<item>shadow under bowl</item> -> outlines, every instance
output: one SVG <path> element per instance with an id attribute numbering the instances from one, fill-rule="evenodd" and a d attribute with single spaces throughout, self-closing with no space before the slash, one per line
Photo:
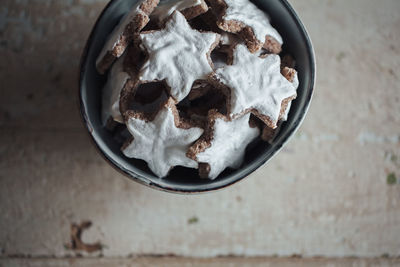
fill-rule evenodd
<path id="1" fill-rule="evenodd" d="M 120 149 L 121 143 L 116 141 L 112 134 L 102 126 L 101 118 L 101 93 L 106 80 L 106 75 L 103 76 L 97 73 L 95 66 L 96 59 L 100 52 L 108 36 L 121 18 L 137 0 L 112 0 L 106 7 L 98 19 L 89 37 L 81 59 L 79 86 L 80 109 L 83 120 L 94 143 L 98 150 L 110 164 L 133 180 L 157 189 L 177 193 L 195 193 L 215 190 L 226 187 L 246 177 L 273 157 L 283 146 L 295 132 L 300 125 L 308 109 L 312 97 L 315 80 L 315 62 L 313 48 L 309 37 L 303 25 L 293 9 L 286 0 L 254 0 L 253 2 L 270 16 L 272 25 L 279 31 L 284 40 L 283 53 L 292 55 L 296 61 L 296 67 L 300 84 L 297 91 L 297 97 L 293 102 L 287 121 L 283 123 L 279 132 L 271 145 L 257 138 L 246 150 L 245 160 L 241 167 L 236 170 L 227 169 L 214 180 L 202 179 L 198 176 L 197 170 L 180 167 L 174 168 L 167 177 L 160 179 L 152 173 L 145 162 L 141 160 L 125 158 Z"/>

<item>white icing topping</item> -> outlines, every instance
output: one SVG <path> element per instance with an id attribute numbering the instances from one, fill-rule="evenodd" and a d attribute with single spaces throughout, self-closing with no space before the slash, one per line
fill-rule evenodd
<path id="1" fill-rule="evenodd" d="M 129 12 L 125 15 L 123 17 L 119 23 L 114 29 L 108 38 L 107 41 L 98 57 L 96 63 L 97 66 L 100 62 L 106 55 L 108 51 L 112 51 L 115 47 L 115 46 L 119 44 L 121 37 L 125 30 L 125 29 L 128 25 L 139 13 L 145 15 L 143 11 L 140 8 L 142 1 L 138 1 L 135 5 L 133 5 L 130 12 Z"/>
<path id="2" fill-rule="evenodd" d="M 130 77 L 128 73 L 124 72 L 123 65 L 124 59 L 126 54 L 125 54 L 117 60 L 109 73 L 107 81 L 103 89 L 102 104 L 102 121 L 105 126 L 110 116 L 117 122 L 123 123 L 123 119 L 120 112 L 119 107 L 120 92 L 123 88 Z"/>
<path id="3" fill-rule="evenodd" d="M 239 168 L 243 161 L 246 147 L 253 140 L 260 134 L 258 127 L 252 128 L 249 125 L 249 119 L 250 115 L 249 113 L 235 120 L 227 122 L 220 118 L 215 119 L 213 138 L 211 142 L 211 146 L 201 153 L 197 154 L 197 158 L 198 162 L 207 163 L 210 165 L 209 179 L 215 179 L 226 167 Z"/>
<path id="4" fill-rule="evenodd" d="M 290 108 L 291 108 L 292 101 L 290 101 L 287 106 L 283 116 L 282 119 L 283 121 L 287 121 L 289 112 L 290 112 Z M 299 82 L 297 73 L 296 71 L 293 82 L 292 83 L 295 88 L 298 88 Z"/>
<path id="5" fill-rule="evenodd" d="M 282 118 L 282 121 L 287 121 L 289 112 L 290 112 L 290 110 L 292 102 L 290 101 L 287 106 Z"/>
<path id="6" fill-rule="evenodd" d="M 269 55 L 264 59 L 257 56 L 249 52 L 247 48 L 243 45 L 238 45 L 235 50 L 233 56 L 233 64 L 216 70 L 215 77 L 222 83 L 231 88 L 231 97 L 230 101 L 231 109 L 231 116 L 234 117 L 241 113 L 246 109 L 253 108 L 263 115 L 268 116 L 275 126 L 278 119 L 281 107 L 282 100 L 296 94 L 296 90 L 295 83 L 290 83 L 280 72 L 280 59 L 278 55 Z"/>
<path id="7" fill-rule="evenodd" d="M 151 19 L 156 19 L 161 22 L 168 18 L 175 10 L 182 11 L 188 8 L 194 7 L 202 4 L 202 0 L 163 0 L 165 1 L 160 1 L 160 3 L 155 9 L 151 15 Z"/>
<path id="8" fill-rule="evenodd" d="M 191 144 L 202 135 L 203 129 L 194 127 L 186 129 L 177 128 L 174 122 L 174 115 L 170 107 L 164 107 L 157 115 L 153 121 L 149 122 L 131 117 L 127 122 L 127 127 L 134 139 L 130 145 L 123 150 L 124 155 L 131 158 L 136 158 L 145 160 L 148 164 L 149 168 L 160 178 L 166 176 L 171 168 L 175 166 L 181 166 L 193 168 L 198 168 L 198 163 L 186 156 L 186 152 Z"/>
<path id="9" fill-rule="evenodd" d="M 215 33 L 201 33 L 191 28 L 183 15 L 179 12 L 175 11 L 163 30 L 142 34 L 140 35 L 143 45 L 149 53 L 149 58 L 142 68 L 140 80 L 145 81 L 158 81 L 165 80 L 169 87 L 171 88 L 170 93 L 178 102 L 187 96 L 194 81 L 198 79 L 205 79 L 212 70 L 208 60 L 207 55 L 212 46 L 217 40 L 219 35 Z"/>
<path id="10" fill-rule="evenodd" d="M 299 84 L 298 75 L 296 70 L 296 72 L 292 83 L 295 88 L 298 88 Z"/>
<path id="11" fill-rule="evenodd" d="M 281 45 L 283 42 L 282 38 L 275 28 L 273 28 L 269 22 L 269 17 L 261 10 L 251 2 L 248 0 L 224 0 L 228 7 L 224 16 L 223 17 L 224 20 L 233 20 L 241 22 L 248 26 L 252 28 L 256 38 L 262 43 L 266 42 L 265 41 L 265 36 L 269 35 L 276 39 Z"/>

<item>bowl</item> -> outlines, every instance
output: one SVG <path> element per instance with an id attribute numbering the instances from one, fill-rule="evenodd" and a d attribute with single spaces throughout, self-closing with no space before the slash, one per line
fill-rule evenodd
<path id="1" fill-rule="evenodd" d="M 197 170 L 180 167 L 176 167 L 165 177 L 161 179 L 154 175 L 143 160 L 125 158 L 120 149 L 121 143 L 116 140 L 111 133 L 102 126 L 101 117 L 101 90 L 106 81 L 106 77 L 96 73 L 95 62 L 108 36 L 121 18 L 137 0 L 112 0 L 105 8 L 98 19 L 89 37 L 81 58 L 79 86 L 80 111 L 85 125 L 97 149 L 111 165 L 131 179 L 135 181 L 159 190 L 176 193 L 196 193 L 217 190 L 233 184 L 243 179 L 267 162 L 285 145 L 301 124 L 306 114 L 312 97 L 315 80 L 315 62 L 312 44 L 304 26 L 295 12 L 286 0 L 254 0 L 253 3 L 270 16 L 272 25 L 279 31 L 284 40 L 283 53 L 290 53 L 296 60 L 296 67 L 300 84 L 297 91 L 297 97 L 293 102 L 287 121 L 282 124 L 279 132 L 271 145 L 259 139 L 251 143 L 246 150 L 245 160 L 241 167 L 236 170 L 227 169 L 214 180 L 202 179 L 198 176 Z"/>

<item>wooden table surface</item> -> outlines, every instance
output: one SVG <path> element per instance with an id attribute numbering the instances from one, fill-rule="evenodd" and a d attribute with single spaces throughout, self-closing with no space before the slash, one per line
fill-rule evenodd
<path id="1" fill-rule="evenodd" d="M 119 174 L 105 162 L 93 147 L 79 117 L 77 103 L 77 75 L 80 54 L 93 24 L 107 0 L 83 0 L 54 1 L 49 0 L 1 0 L 0 10 L 0 266 L 133 266 L 175 265 L 198 266 L 320 266 L 394 266 L 400 262 L 392 257 L 400 257 L 400 0 L 290 0 L 310 32 L 315 47 L 318 69 L 316 92 L 309 112 L 300 130 L 279 155 L 242 182 L 219 192 L 193 196 L 175 195 L 154 190 L 133 182 Z M 90 220 L 92 224 L 82 237 L 86 243 L 100 242 L 103 246 L 101 251 L 91 253 L 71 251 L 66 245 L 70 240 L 70 225 Z M 294 255 L 305 257 L 324 257 L 319 259 L 284 258 Z M 191 257 L 211 258 L 217 256 L 222 258 L 192 260 Z M 357 257 L 339 260 L 334 257 Z M 175 257 L 160 258 L 161 254 Z"/>

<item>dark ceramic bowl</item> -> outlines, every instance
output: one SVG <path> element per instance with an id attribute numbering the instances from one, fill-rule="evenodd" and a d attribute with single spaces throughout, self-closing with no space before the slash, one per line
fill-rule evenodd
<path id="1" fill-rule="evenodd" d="M 285 43 L 283 47 L 284 53 L 290 53 L 296 60 L 296 67 L 300 83 L 297 98 L 293 101 L 288 120 L 282 126 L 272 145 L 257 139 L 247 149 L 244 163 L 239 170 L 226 169 L 216 180 L 200 179 L 196 170 L 179 167 L 174 168 L 167 177 L 160 179 L 151 172 L 144 161 L 124 157 L 120 150 L 121 143 L 116 141 L 110 132 L 102 127 L 100 116 L 101 102 L 101 90 L 106 80 L 105 76 L 98 75 L 95 68 L 95 61 L 107 37 L 122 16 L 136 0 L 112 0 L 102 12 L 91 33 L 82 56 L 81 63 L 79 86 L 80 108 L 84 122 L 96 146 L 100 152 L 110 164 L 133 180 L 157 189 L 177 193 L 192 193 L 216 190 L 230 185 L 244 178 L 271 159 L 276 154 L 295 132 L 301 123 L 308 109 L 312 96 L 315 79 L 315 63 L 312 45 L 308 35 L 303 25 L 293 9 L 286 0 L 259 0 L 254 2 L 258 7 L 266 12 L 271 18 L 271 22 L 281 34 Z"/>

